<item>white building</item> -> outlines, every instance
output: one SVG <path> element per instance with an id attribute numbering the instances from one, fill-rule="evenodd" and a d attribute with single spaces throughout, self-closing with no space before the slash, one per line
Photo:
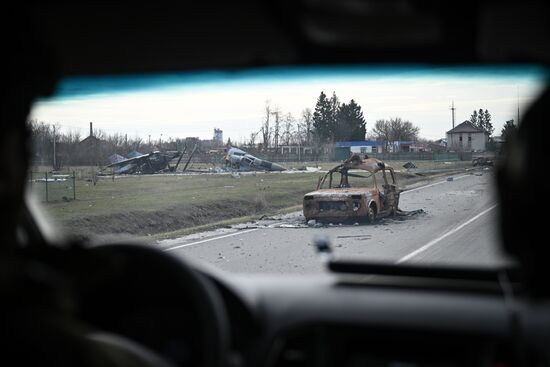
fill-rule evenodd
<path id="1" fill-rule="evenodd" d="M 489 139 L 489 134 L 485 131 L 476 127 L 469 121 L 465 121 L 453 129 L 447 132 L 447 142 L 449 150 L 460 151 L 485 151 L 487 143 Z"/>
<path id="2" fill-rule="evenodd" d="M 215 128 L 214 130 L 213 141 L 215 144 L 222 145 L 223 143 L 223 132 L 221 129 Z"/>

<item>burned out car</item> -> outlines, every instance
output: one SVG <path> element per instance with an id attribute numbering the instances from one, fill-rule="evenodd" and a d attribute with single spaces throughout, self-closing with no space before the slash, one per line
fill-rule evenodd
<path id="1" fill-rule="evenodd" d="M 399 195 L 401 191 L 398 187 L 394 171 L 392 167 L 377 159 L 366 156 L 362 159 L 359 155 L 355 154 L 341 164 L 331 169 L 319 179 L 316 191 L 305 194 L 303 201 L 303 212 L 306 220 L 335 221 L 360 220 L 365 219 L 372 223 L 379 217 L 398 214 Z"/>
<path id="2" fill-rule="evenodd" d="M 485 157 L 477 157 L 472 160 L 472 164 L 474 167 L 477 166 L 494 166 L 494 162 L 492 159 Z"/>

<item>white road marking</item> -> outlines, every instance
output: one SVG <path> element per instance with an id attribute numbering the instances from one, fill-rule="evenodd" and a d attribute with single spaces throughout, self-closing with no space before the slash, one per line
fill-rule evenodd
<path id="1" fill-rule="evenodd" d="M 462 224 L 439 237 L 431 241 L 430 242 L 396 261 L 396 264 L 400 264 L 425 251 L 447 237 L 459 231 L 466 226 L 470 224 L 484 215 L 495 208 L 498 204 L 495 204 Z"/>
<path id="2" fill-rule="evenodd" d="M 445 181 L 442 181 L 427 185 L 404 191 L 401 194 L 401 195 L 419 190 L 425 189 L 426 188 L 431 187 L 445 183 L 450 181 L 443 180 Z M 457 180 L 467 177 L 471 177 L 471 175 L 463 175 L 461 176 L 455 177 L 452 179 Z"/>
<path id="3" fill-rule="evenodd" d="M 180 245 L 166 249 L 163 250 L 165 251 L 171 251 L 177 249 L 195 245 L 212 241 L 229 237 L 233 236 L 240 235 L 254 231 L 258 230 L 260 228 L 254 228 L 249 230 L 241 231 L 237 231 L 237 232 L 221 236 L 210 238 L 203 240 L 195 242 Z"/>

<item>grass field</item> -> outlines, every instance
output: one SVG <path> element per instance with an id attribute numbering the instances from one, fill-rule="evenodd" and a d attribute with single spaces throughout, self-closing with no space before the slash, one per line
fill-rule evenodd
<path id="1" fill-rule="evenodd" d="M 238 179 L 228 175 L 162 175 L 118 177 L 114 180 L 106 177 L 99 180 L 96 185 L 84 180 L 76 180 L 76 200 L 62 200 L 44 203 L 44 207 L 54 220 L 72 231 L 82 234 L 128 233 L 140 235 L 147 235 L 167 232 L 235 218 L 267 213 L 299 204 L 305 192 L 313 190 L 317 181 L 317 175 L 305 173 L 282 174 L 278 173 L 259 173 L 257 174 L 241 174 Z M 42 195 L 42 187 L 34 185 L 36 194 Z"/>
<path id="2" fill-rule="evenodd" d="M 76 175 L 76 200 L 72 200 L 72 180 L 60 184 L 57 188 L 60 192 L 50 191 L 50 197 L 65 199 L 44 203 L 44 208 L 54 221 L 71 232 L 86 236 L 94 234 L 129 234 L 148 237 L 175 236 L 213 224 L 221 225 L 258 217 L 265 214 L 270 214 L 289 208 L 299 210 L 304 194 L 315 189 L 318 177 L 323 173 L 308 173 L 296 171 L 291 173 L 251 173 L 241 174 L 236 178 L 229 174 L 163 175 L 109 177 L 101 177 L 95 185 L 83 175 Z M 450 169 L 462 167 L 464 162 L 456 162 L 451 165 L 440 162 L 420 162 L 419 170 Z M 405 185 L 416 180 L 422 180 L 427 178 L 402 172 L 399 176 L 400 184 Z M 38 198 L 44 199 L 43 186 L 35 183 L 32 188 Z M 334 163 L 320 164 L 325 169 L 333 166 Z M 391 162 L 397 169 L 402 162 Z M 56 186 L 51 184 L 50 190 Z"/>

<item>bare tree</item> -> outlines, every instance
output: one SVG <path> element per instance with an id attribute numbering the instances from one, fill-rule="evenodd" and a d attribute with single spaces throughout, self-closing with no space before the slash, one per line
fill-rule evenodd
<path id="1" fill-rule="evenodd" d="M 269 101 L 266 101 L 265 108 L 265 115 L 263 123 L 260 131 L 261 131 L 262 136 L 263 140 L 263 147 L 264 151 L 267 151 L 271 138 L 270 118 L 273 112 Z"/>
<path id="2" fill-rule="evenodd" d="M 413 141 L 417 140 L 419 131 L 419 127 L 414 126 L 410 121 L 403 121 L 401 118 L 397 117 L 389 120 L 391 128 L 392 134 L 392 141 Z"/>
<path id="3" fill-rule="evenodd" d="M 387 150 L 390 142 L 395 141 L 415 141 L 418 139 L 419 127 L 414 126 L 410 121 L 405 121 L 401 118 L 397 117 L 395 118 L 377 120 L 371 134 L 376 137 L 376 139 L 385 143 L 385 149 Z"/>
<path id="4" fill-rule="evenodd" d="M 279 145 L 280 131 L 281 123 L 280 119 L 281 121 L 280 115 L 281 117 L 281 112 L 278 106 L 277 105 L 271 113 L 274 117 L 273 140 L 275 149 L 277 152 Z"/>
<path id="5" fill-rule="evenodd" d="M 313 118 L 313 114 L 311 108 L 307 108 L 302 111 L 301 125 L 299 129 L 303 131 L 303 141 L 304 139 L 306 144 L 308 147 L 311 143 L 312 138 Z M 299 138 L 302 139 L 302 137 Z"/>
<path id="6" fill-rule="evenodd" d="M 376 140 L 384 142 L 385 148 L 386 151 L 388 148 L 389 143 L 391 139 L 391 129 L 390 124 L 387 120 L 383 119 L 381 119 L 376 121 L 375 125 L 372 131 L 372 133 L 376 138 Z"/>
<path id="7" fill-rule="evenodd" d="M 141 146 L 143 141 L 141 138 L 137 137 L 133 139 L 132 139 L 129 144 L 130 144 L 132 150 L 139 151 L 139 150 Z M 178 140 L 178 145 L 179 143 L 179 138 Z"/>
<path id="8" fill-rule="evenodd" d="M 250 147 L 254 147 L 256 143 L 257 134 L 258 135 L 261 131 L 261 130 L 259 131 L 254 133 L 250 133 L 250 137 L 248 143 L 247 141 L 247 145 Z"/>
<path id="9" fill-rule="evenodd" d="M 296 122 L 294 118 L 291 113 L 287 113 L 284 117 L 284 127 L 283 136 L 282 134 L 284 145 L 290 146 L 294 131 L 294 125 Z"/>

